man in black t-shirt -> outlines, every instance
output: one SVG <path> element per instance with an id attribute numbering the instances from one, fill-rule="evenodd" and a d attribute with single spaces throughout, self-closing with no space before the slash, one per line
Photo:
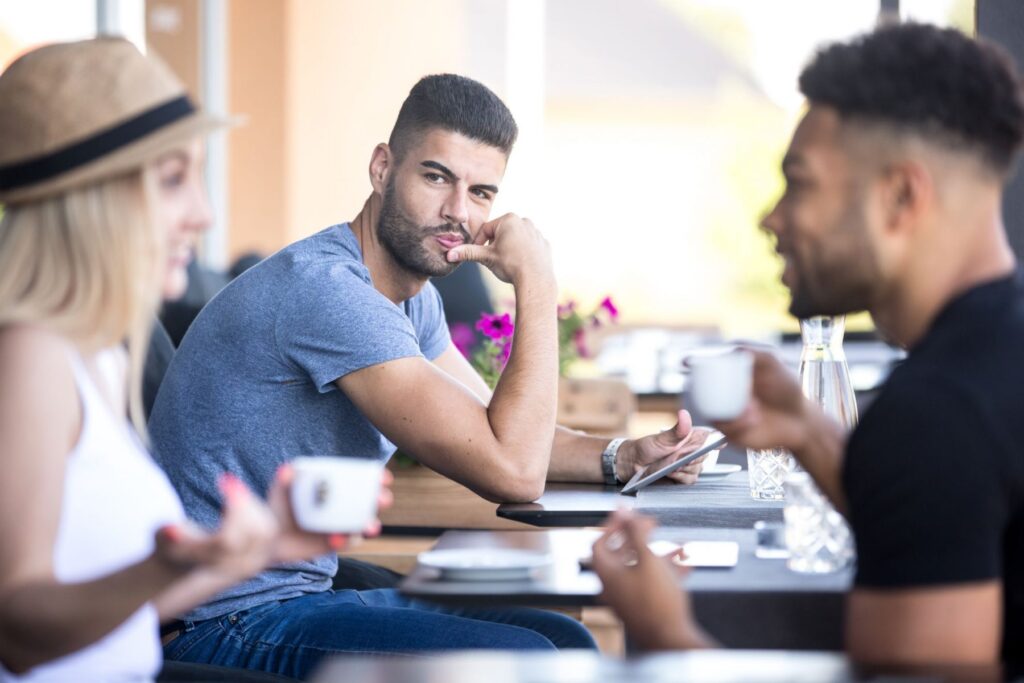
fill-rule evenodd
<path id="1" fill-rule="evenodd" d="M 800 87 L 810 103 L 782 163 L 787 189 L 762 225 L 775 236 L 786 266 L 781 279 L 791 292 L 791 313 L 799 318 L 868 310 L 884 336 L 908 348 L 909 354 L 850 436 L 803 396 L 795 379 L 770 355 L 756 354 L 753 402 L 737 420 L 717 425 L 735 444 L 754 448 L 781 447 L 791 450 L 838 509 L 847 515 L 857 541 L 858 563 L 855 585 L 847 601 L 846 646 L 853 659 L 879 663 L 988 663 L 1020 660 L 1024 643 L 1024 289 L 1000 219 L 1002 189 L 1024 137 L 1024 101 L 1020 79 L 1001 50 L 951 30 L 911 24 L 881 29 L 851 42 L 825 47 L 800 76 Z M 612 521 L 612 532 L 627 539 L 623 548 L 602 539 L 594 548 L 594 562 L 604 582 L 606 599 L 618 610 L 640 648 L 706 647 L 710 641 L 694 624 L 685 600 L 674 600 L 674 576 L 645 550 L 648 523 L 626 514 Z M 622 562 L 629 550 L 640 556 L 637 564 Z"/>

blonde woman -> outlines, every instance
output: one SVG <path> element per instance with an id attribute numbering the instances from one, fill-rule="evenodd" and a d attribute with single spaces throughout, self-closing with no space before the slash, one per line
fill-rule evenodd
<path id="1" fill-rule="evenodd" d="M 189 525 L 173 488 L 145 450 L 139 378 L 150 325 L 160 300 L 181 295 L 195 239 L 210 221 L 201 181 L 202 135 L 227 123 L 197 112 L 167 68 L 118 38 L 48 46 L 24 55 L 0 75 L 0 202 L 6 206 L 0 227 L 0 539 L 0 680 L 142 680 L 154 676 L 161 662 L 157 620 L 169 619 L 273 563 L 319 555 L 345 539 L 304 534 L 293 529 L 286 499 L 287 470 L 280 473 L 266 505 L 229 473 L 220 479 L 223 515 L 219 529 L 205 532 Z"/>

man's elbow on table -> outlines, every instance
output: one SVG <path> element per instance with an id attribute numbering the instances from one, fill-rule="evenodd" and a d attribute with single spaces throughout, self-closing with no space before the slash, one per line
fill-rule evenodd
<path id="1" fill-rule="evenodd" d="M 466 484 L 476 493 L 487 500 L 494 503 L 526 503 L 535 501 L 543 495 L 546 481 L 545 471 L 534 473 L 511 465 L 507 467 L 495 468 L 486 481 Z"/>

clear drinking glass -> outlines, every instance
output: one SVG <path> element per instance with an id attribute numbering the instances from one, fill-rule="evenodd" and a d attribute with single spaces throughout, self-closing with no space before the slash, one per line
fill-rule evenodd
<path id="1" fill-rule="evenodd" d="M 780 449 L 755 450 L 747 449 L 747 455 L 749 482 L 751 497 L 760 500 L 781 500 L 785 497 L 783 485 L 786 477 L 794 468 L 794 460 L 790 452 Z"/>

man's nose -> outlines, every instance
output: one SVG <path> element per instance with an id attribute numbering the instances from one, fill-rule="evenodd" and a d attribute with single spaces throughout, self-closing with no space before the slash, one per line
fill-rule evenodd
<path id="1" fill-rule="evenodd" d="M 760 228 L 769 233 L 777 236 L 781 229 L 780 203 L 776 203 L 771 210 L 766 213 L 761 219 L 759 223 Z"/>
<path id="2" fill-rule="evenodd" d="M 468 203 L 465 189 L 455 186 L 448 196 L 442 210 L 442 216 L 446 222 L 453 224 L 462 225 L 467 224 L 469 220 L 468 209 Z"/>

